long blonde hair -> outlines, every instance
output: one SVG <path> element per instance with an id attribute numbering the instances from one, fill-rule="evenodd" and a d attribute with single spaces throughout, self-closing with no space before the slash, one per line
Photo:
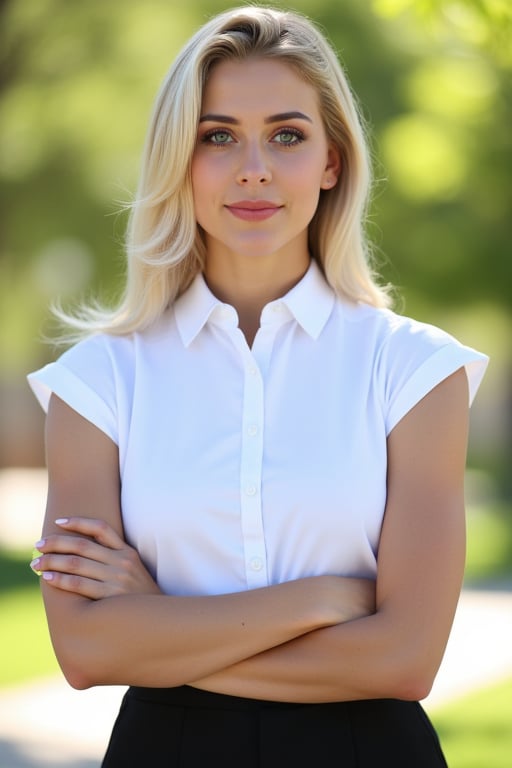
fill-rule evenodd
<path id="1" fill-rule="evenodd" d="M 140 330 L 152 324 L 190 284 L 196 274 L 204 268 L 205 245 L 195 219 L 190 168 L 196 141 L 203 91 L 212 67 L 220 61 L 228 59 L 242 60 L 251 57 L 275 58 L 287 63 L 317 91 L 328 139 L 338 148 L 342 162 L 342 171 L 337 187 L 321 193 L 317 210 L 309 228 L 309 247 L 331 286 L 339 295 L 376 306 L 387 306 L 390 302 L 385 288 L 379 286 L 372 271 L 370 253 L 364 227 L 371 181 L 369 154 L 364 132 L 351 90 L 337 57 L 325 38 L 308 19 L 296 13 L 261 7 L 249 6 L 229 10 L 216 16 L 202 27 L 186 44 L 170 69 L 156 98 L 144 149 L 140 182 L 131 210 L 126 243 L 127 270 L 123 296 L 115 308 L 106 309 L 98 305 L 84 306 L 73 315 L 57 313 L 72 331 L 65 337 L 70 341 L 92 332 L 124 334 Z"/>

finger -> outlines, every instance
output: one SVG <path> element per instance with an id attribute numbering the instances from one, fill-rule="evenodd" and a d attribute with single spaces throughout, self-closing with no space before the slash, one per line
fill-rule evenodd
<path id="1" fill-rule="evenodd" d="M 36 575 L 41 576 L 42 572 L 43 571 L 39 570 L 40 558 L 41 553 L 38 549 L 34 548 L 32 552 L 32 560 L 29 565 Z"/>
<path id="2" fill-rule="evenodd" d="M 54 521 L 62 530 L 75 532 L 94 539 L 99 543 L 113 549 L 120 549 L 127 545 L 124 540 L 106 521 L 99 519 L 81 517 L 70 517 L 66 518 L 60 518 Z"/>
<path id="3" fill-rule="evenodd" d="M 104 582 L 112 575 L 112 567 L 97 561 L 75 555 L 66 554 L 62 555 L 52 554 L 41 555 L 30 563 L 31 568 L 39 575 L 45 572 L 56 572 L 73 575 L 77 575 L 82 577 Z"/>
<path id="4" fill-rule="evenodd" d="M 75 536 L 63 534 L 53 534 L 42 539 L 35 544 L 35 555 L 44 554 L 68 554 L 83 557 L 100 562 L 110 563 L 115 556 L 115 553 L 121 551 L 96 542 L 95 540 L 81 536 Z"/>
<path id="5" fill-rule="evenodd" d="M 35 573 L 41 576 L 53 586 L 96 599 L 131 593 L 161 594 L 161 590 L 153 578 L 141 563 L 135 550 L 126 549 L 122 554 L 116 553 L 114 562 L 108 564 L 73 555 L 57 555 L 53 553 L 37 556 L 30 564 Z"/>
<path id="6" fill-rule="evenodd" d="M 114 585 L 106 585 L 102 582 L 75 574 L 66 574 L 53 571 L 46 571 L 42 573 L 41 579 L 52 587 L 60 590 L 77 594 L 90 599 L 97 600 L 107 596 L 113 596 L 117 591 Z"/>
<path id="7" fill-rule="evenodd" d="M 82 517 L 71 517 L 67 518 L 60 518 L 54 522 L 66 533 L 78 533 L 81 537 L 75 537 L 76 541 L 81 540 L 85 538 L 93 540 L 102 546 L 112 549 L 121 549 L 127 545 L 124 539 L 107 523 L 103 520 L 97 520 L 92 518 Z M 37 549 L 42 550 L 46 543 L 59 534 L 49 534 L 34 545 Z"/>

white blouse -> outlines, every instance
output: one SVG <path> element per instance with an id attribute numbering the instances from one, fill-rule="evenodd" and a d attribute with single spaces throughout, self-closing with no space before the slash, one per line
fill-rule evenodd
<path id="1" fill-rule="evenodd" d="M 123 523 L 128 541 L 135 546 L 165 592 L 180 595 L 215 594 L 244 590 L 317 574 L 371 577 L 376 575 L 378 544 L 386 500 L 386 438 L 402 417 L 439 382 L 465 365 L 472 401 L 487 366 L 487 357 L 457 341 L 443 331 L 382 309 L 341 301 L 327 284 L 314 261 L 303 279 L 284 297 L 265 306 L 252 350 L 239 329 L 236 310 L 214 298 L 201 275 L 150 330 L 123 337 L 95 335 L 69 349 L 61 358 L 29 376 L 31 386 L 45 410 L 52 391 L 119 445 Z"/>

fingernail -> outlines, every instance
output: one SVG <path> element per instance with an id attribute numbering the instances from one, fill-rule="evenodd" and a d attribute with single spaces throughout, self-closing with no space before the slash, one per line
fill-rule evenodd
<path id="1" fill-rule="evenodd" d="M 45 544 L 45 539 L 41 539 L 34 544 L 34 548 L 35 552 L 37 550 Z"/>
<path id="2" fill-rule="evenodd" d="M 55 522 L 58 525 L 64 525 L 68 523 L 70 519 L 66 518 L 58 518 L 60 519 L 56 519 Z"/>
<path id="3" fill-rule="evenodd" d="M 43 571 L 38 570 L 37 567 L 38 566 L 40 562 L 40 558 L 35 558 L 30 562 L 30 566 L 33 571 L 39 576 L 41 576 L 42 572 Z"/>
<path id="4" fill-rule="evenodd" d="M 53 580 L 54 576 L 55 575 L 51 572 L 43 572 L 42 574 L 42 578 L 45 580 L 49 581 Z"/>

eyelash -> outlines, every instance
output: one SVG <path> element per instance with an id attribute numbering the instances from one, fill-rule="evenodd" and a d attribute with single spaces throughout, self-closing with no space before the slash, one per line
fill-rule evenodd
<path id="1" fill-rule="evenodd" d="M 296 139 L 295 141 L 287 143 L 277 142 L 280 146 L 285 148 L 297 146 L 305 140 L 305 136 L 301 130 L 291 127 L 289 128 L 281 128 L 273 134 L 272 139 L 274 139 L 281 134 L 293 135 Z M 226 129 L 215 128 L 205 133 L 201 138 L 201 143 L 210 145 L 216 147 L 224 147 L 232 143 L 231 141 L 222 142 L 218 143 L 212 140 L 216 136 L 219 134 L 223 134 L 233 139 L 232 134 Z"/>
<path id="2" fill-rule="evenodd" d="M 295 146 L 303 142 L 306 138 L 303 132 L 296 128 L 290 127 L 292 128 L 286 128 L 280 129 L 274 134 L 273 138 L 281 134 L 287 134 L 295 136 L 296 140 L 290 143 L 285 143 L 281 146 Z"/>

